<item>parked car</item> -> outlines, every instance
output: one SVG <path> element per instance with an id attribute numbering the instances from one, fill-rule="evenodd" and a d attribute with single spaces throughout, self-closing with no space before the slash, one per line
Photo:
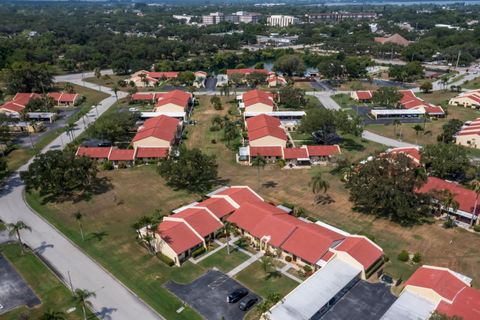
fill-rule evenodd
<path id="1" fill-rule="evenodd" d="M 230 303 L 235 303 L 237 302 L 248 294 L 248 290 L 247 290 L 243 288 L 239 288 L 230 293 L 227 297 L 227 302 Z"/>
<path id="2" fill-rule="evenodd" d="M 240 302 L 239 307 L 240 310 L 245 311 L 249 310 L 253 305 L 258 302 L 258 298 L 256 297 L 248 297 L 250 298 L 246 298 Z"/>

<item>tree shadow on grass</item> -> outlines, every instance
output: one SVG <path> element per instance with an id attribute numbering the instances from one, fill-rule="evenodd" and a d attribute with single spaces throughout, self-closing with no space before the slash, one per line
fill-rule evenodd
<path id="1" fill-rule="evenodd" d="M 262 186 L 266 188 L 275 188 L 278 184 L 277 182 L 273 181 L 267 181 L 263 183 Z"/>
<path id="2" fill-rule="evenodd" d="M 335 200 L 328 194 L 324 194 L 322 195 L 316 195 L 314 200 L 315 204 L 327 205 L 328 204 L 335 203 Z"/>
<path id="3" fill-rule="evenodd" d="M 352 139 L 348 138 L 342 138 L 342 140 L 340 144 L 341 148 L 345 149 L 349 151 L 361 151 L 365 150 L 365 147 L 361 144 L 357 142 Z"/>
<path id="4" fill-rule="evenodd" d="M 87 240 L 97 240 L 99 242 L 103 241 L 104 238 L 108 236 L 108 233 L 105 231 L 100 231 L 98 232 L 93 232 L 89 234 Z"/>
<path id="5" fill-rule="evenodd" d="M 274 279 L 282 277 L 282 276 L 281 272 L 277 270 L 272 270 L 274 271 L 270 271 L 266 274 L 265 279 L 266 280 Z"/>
<path id="6" fill-rule="evenodd" d="M 107 192 L 111 190 L 113 186 L 108 178 L 105 177 L 96 179 L 92 184 L 90 188 L 81 192 L 70 191 L 60 195 L 56 194 L 50 194 L 43 197 L 40 204 L 44 205 L 50 202 L 55 203 L 61 203 L 67 201 L 72 201 L 73 203 L 77 203 L 81 201 L 87 201 L 91 200 L 94 195 L 99 195 Z"/>

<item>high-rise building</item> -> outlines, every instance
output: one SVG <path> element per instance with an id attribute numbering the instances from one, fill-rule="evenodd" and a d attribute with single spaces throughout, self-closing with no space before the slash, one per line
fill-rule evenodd
<path id="1" fill-rule="evenodd" d="M 286 27 L 290 25 L 296 24 L 300 22 L 301 21 L 297 18 L 293 16 L 281 15 L 272 15 L 267 18 L 267 23 L 269 26 L 273 26 Z"/>
<path id="2" fill-rule="evenodd" d="M 208 15 L 206 15 L 202 16 L 202 20 L 203 24 L 207 25 L 211 25 L 218 24 L 225 21 L 225 17 L 223 13 L 219 12 L 215 12 Z"/>
<path id="3" fill-rule="evenodd" d="M 330 13 L 313 13 L 305 14 L 309 22 L 330 21 L 340 21 L 348 19 L 359 20 L 367 19 L 369 20 L 377 18 L 377 13 L 367 12 L 358 12 L 354 13 L 342 12 L 332 12 Z"/>

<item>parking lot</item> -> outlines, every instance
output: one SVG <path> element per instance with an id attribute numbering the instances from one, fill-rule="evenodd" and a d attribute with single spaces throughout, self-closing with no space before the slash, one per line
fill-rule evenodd
<path id="1" fill-rule="evenodd" d="M 0 310 L 0 315 L 17 307 L 25 305 L 29 307 L 33 307 L 41 303 L 40 299 L 35 294 L 33 291 L 23 279 L 20 275 L 5 258 L 4 256 L 0 254 L 0 305 L 4 306 Z"/>
<path id="2" fill-rule="evenodd" d="M 396 298 L 390 291 L 390 287 L 380 283 L 371 284 L 365 281 L 359 281 L 355 286 L 346 293 L 321 319 L 324 320 L 343 320 L 347 319 L 364 320 L 377 320 L 381 318 L 387 310 L 394 302 Z"/>
<path id="3" fill-rule="evenodd" d="M 244 287 L 236 281 L 230 278 L 223 273 L 218 271 L 210 270 L 201 277 L 186 285 L 177 284 L 170 281 L 164 286 L 190 306 L 199 312 L 205 319 L 212 320 L 224 319 L 227 320 L 241 320 L 245 316 L 246 312 L 239 309 L 239 302 L 235 303 L 227 303 L 226 299 L 227 295 L 236 289 Z M 241 300 L 256 296 L 250 291 L 248 295 Z"/>

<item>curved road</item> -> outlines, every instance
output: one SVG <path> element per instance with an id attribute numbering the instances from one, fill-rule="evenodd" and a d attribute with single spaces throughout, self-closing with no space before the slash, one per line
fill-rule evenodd
<path id="1" fill-rule="evenodd" d="M 22 220 L 32 228 L 32 232 L 25 232 L 21 235 L 25 243 L 38 252 L 55 270 L 68 286 L 72 284 L 74 288 L 86 289 L 96 293 L 96 298 L 90 299 L 97 316 L 102 319 L 127 320 L 140 319 L 145 320 L 164 319 L 137 297 L 128 289 L 64 236 L 59 231 L 29 208 L 23 198 L 24 186 L 17 172 L 7 180 L 0 193 L 0 218 L 7 223 L 11 223 Z M 108 88 L 82 81 L 82 73 L 56 77 L 55 82 L 67 81 L 96 90 L 100 90 L 111 95 L 98 105 L 98 116 L 104 112 L 116 102 L 116 98 L 113 92 Z M 65 132 L 41 151 L 45 152 L 52 149 L 62 149 L 64 142 L 68 141 L 67 134 Z M 79 120 L 76 124 L 75 135 L 78 136 L 85 129 L 83 121 Z M 126 93 L 118 92 L 119 98 L 125 97 Z M 19 169 L 25 170 L 28 164 Z M 86 76 L 93 76 L 89 72 Z"/>

